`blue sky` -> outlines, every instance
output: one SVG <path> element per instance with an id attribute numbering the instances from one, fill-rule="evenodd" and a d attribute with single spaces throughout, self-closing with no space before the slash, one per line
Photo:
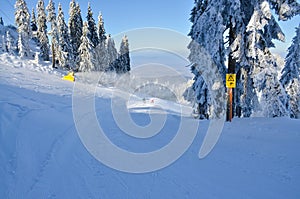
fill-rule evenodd
<path id="1" fill-rule="evenodd" d="M 94 15 L 95 20 L 97 20 L 98 13 L 101 11 L 103 15 L 105 24 L 106 32 L 115 35 L 128 30 L 136 28 L 151 27 L 158 27 L 176 30 L 186 36 L 190 30 L 191 24 L 189 21 L 190 11 L 192 9 L 194 0 L 152 0 L 148 1 L 140 0 L 128 0 L 124 1 L 120 0 L 90 0 L 91 5 Z M 290 44 L 292 38 L 295 34 L 295 27 L 297 27 L 300 21 L 300 16 L 298 16 L 287 22 L 280 23 L 283 30 L 286 35 L 286 43 L 276 42 L 277 49 L 273 51 L 284 55 L 284 53 Z M 0 12 L 0 16 L 2 16 L 6 24 L 14 24 L 14 0 L 1 0 Z M 69 0 L 54 0 L 56 8 L 61 1 L 65 14 L 68 18 Z M 85 19 L 88 1 L 84 0 L 77 0 L 81 7 L 83 19 Z M 37 0 L 26 0 L 29 10 L 36 7 Z M 45 0 L 45 4 L 48 5 L 48 0 Z"/>
<path id="2" fill-rule="evenodd" d="M 106 31 L 113 35 L 133 28 L 152 27 L 160 27 L 174 29 L 186 35 L 191 27 L 189 20 L 189 15 L 193 5 L 193 0 L 153 0 L 149 1 L 137 0 L 128 0 L 124 1 L 118 0 L 92 0 L 88 1 L 84 0 L 76 0 L 79 2 L 81 9 L 83 18 L 85 19 L 88 2 L 90 2 L 94 15 L 96 21 L 98 14 L 101 10 L 104 18 Z M 15 2 L 14 0 L 1 0 L 0 14 L 6 23 L 14 23 L 14 10 L 13 6 Z M 54 0 L 56 8 L 59 2 L 61 2 L 66 17 L 68 13 L 70 0 Z M 30 10 L 34 7 L 35 9 L 37 0 L 25 0 Z M 46 5 L 48 4 L 48 0 L 44 0 Z M 7 20 L 6 14 L 9 18 Z"/>

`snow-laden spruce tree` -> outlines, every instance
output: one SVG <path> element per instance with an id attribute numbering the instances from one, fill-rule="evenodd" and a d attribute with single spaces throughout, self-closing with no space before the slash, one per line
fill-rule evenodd
<path id="1" fill-rule="evenodd" d="M 103 17 L 100 11 L 98 18 L 98 33 L 99 37 L 98 35 L 99 41 L 100 43 L 103 42 L 105 43 L 107 38 L 106 36 L 106 32 L 104 26 L 104 22 Z"/>
<path id="2" fill-rule="evenodd" d="M 116 71 L 116 66 L 118 65 L 117 61 L 118 63 L 118 53 L 115 46 L 115 41 L 114 43 L 113 37 L 112 39 L 110 34 L 109 33 L 107 40 L 107 54 L 109 66 L 107 69 L 108 70 L 112 71 Z"/>
<path id="3" fill-rule="evenodd" d="M 98 44 L 94 50 L 95 56 L 95 60 L 96 64 L 95 69 L 98 71 L 107 71 L 109 67 L 109 60 L 107 48 L 106 43 L 107 42 L 103 41 Z"/>
<path id="4" fill-rule="evenodd" d="M 190 35 L 194 41 L 205 48 L 210 53 L 212 58 L 219 68 L 221 75 L 224 76 L 224 72 L 225 58 L 228 58 L 228 72 L 233 72 L 237 74 L 237 86 L 234 90 L 235 101 L 234 102 L 235 115 L 248 117 L 253 113 L 253 109 L 256 105 L 258 101 L 258 94 L 254 84 L 253 65 L 254 58 L 257 63 L 264 61 L 260 59 L 273 60 L 269 53 L 264 56 L 255 56 L 250 52 L 258 53 L 260 52 L 251 47 L 261 48 L 265 52 L 269 51 L 268 49 L 274 46 L 272 39 L 284 40 L 284 35 L 272 14 L 261 17 L 262 22 L 255 25 L 259 25 L 263 24 L 263 27 L 258 27 L 254 29 L 259 30 L 254 34 L 250 34 L 248 25 L 258 7 L 262 5 L 266 5 L 270 8 L 275 10 L 281 20 L 289 19 L 299 13 L 299 5 L 296 0 L 285 1 L 279 0 L 254 0 L 250 1 L 240 0 L 235 0 L 231 1 L 227 0 L 214 1 L 200 0 L 196 0 L 194 9 L 192 11 L 191 21 L 193 23 Z M 197 104 L 197 99 L 204 99 L 197 95 L 205 93 L 205 87 L 202 87 L 202 83 L 197 79 L 202 77 L 198 73 L 201 71 L 196 71 L 195 80 L 195 84 L 199 84 L 199 86 L 193 85 L 194 88 L 203 88 L 202 92 L 199 90 L 195 95 L 195 100 Z M 260 36 L 257 44 L 250 46 L 253 35 Z M 199 103 L 199 107 L 207 113 L 210 110 L 205 110 L 205 105 Z M 265 13 L 266 9 L 261 9 L 260 13 Z M 193 52 L 189 57 L 193 58 Z M 276 75 L 273 71 L 271 74 Z"/>
<path id="5" fill-rule="evenodd" d="M 37 38 L 39 43 L 41 54 L 40 54 L 42 59 L 45 61 L 49 61 L 49 51 L 50 53 L 49 45 L 49 41 L 47 33 L 47 26 L 46 24 L 47 20 L 45 10 L 44 0 L 39 0 L 36 7 L 37 11 L 37 28 L 38 26 L 37 34 Z"/>
<path id="6" fill-rule="evenodd" d="M 14 43 L 13 39 L 9 30 L 7 30 L 6 33 L 6 49 L 7 53 L 12 54 L 14 53 L 14 47 L 13 43 Z"/>
<path id="7" fill-rule="evenodd" d="M 0 25 L 2 25 L 3 27 L 4 23 L 2 17 L 0 17 Z"/>
<path id="8" fill-rule="evenodd" d="M 88 27 L 88 23 L 86 22 L 84 22 L 83 29 L 83 34 L 81 38 L 81 44 L 79 48 L 79 56 L 80 60 L 79 63 L 79 67 L 78 71 L 83 72 L 88 72 L 93 71 L 95 70 L 95 66 L 94 51 L 93 45 L 91 41 L 88 36 L 89 32 Z"/>
<path id="9" fill-rule="evenodd" d="M 225 50 L 223 36 L 225 29 L 224 20 L 222 14 L 224 12 L 224 8 L 220 1 L 211 1 L 209 6 L 207 1 L 197 0 L 190 19 L 193 24 L 191 30 L 189 34 L 193 40 L 188 47 L 192 53 L 192 51 L 196 50 L 192 48 L 197 48 L 197 45 L 193 45 L 193 42 L 195 42 L 200 46 L 204 47 L 204 48 L 211 56 L 218 68 L 222 78 L 225 78 Z M 194 83 L 192 87 L 194 90 L 196 95 L 194 101 L 195 113 L 199 114 L 199 119 L 208 118 L 210 112 L 209 107 L 210 109 L 209 98 L 210 98 L 207 86 L 205 83 L 203 78 L 200 73 L 195 66 L 192 71 L 195 75 L 194 79 Z M 193 63 L 194 58 L 195 54 L 191 53 L 189 56 L 189 60 Z M 209 66 L 202 66 L 205 71 Z M 213 26 L 210 24 L 214 24 Z"/>
<path id="10" fill-rule="evenodd" d="M 130 61 L 129 50 L 129 46 L 128 37 L 125 35 L 122 39 L 120 46 L 118 61 L 118 64 L 115 69 L 117 73 L 125 73 L 130 71 Z"/>
<path id="11" fill-rule="evenodd" d="M 287 20 L 298 14 L 297 12 L 300 8 L 299 4 L 295 0 L 287 1 L 276 0 L 268 1 L 241 1 L 242 19 L 237 22 L 238 26 L 238 37 L 235 38 L 235 42 L 231 47 L 232 52 L 234 52 L 234 57 L 241 66 L 242 80 L 245 87 L 241 96 L 242 100 L 243 114 L 245 116 L 249 116 L 251 115 L 256 104 L 258 104 L 258 99 L 261 95 L 259 94 L 260 86 L 255 85 L 254 82 L 260 82 L 255 80 L 256 75 L 260 70 L 274 75 L 274 78 L 270 78 L 267 74 L 265 81 L 274 81 L 272 89 L 277 90 L 273 100 L 275 100 L 279 104 L 275 105 L 275 103 L 273 112 L 278 112 L 275 114 L 269 114 L 265 113 L 265 115 L 272 116 L 277 116 L 281 115 L 285 112 L 283 107 L 286 106 L 286 97 L 277 79 L 277 65 L 274 58 L 268 49 L 275 46 L 272 40 L 276 39 L 284 42 L 285 37 L 283 33 L 270 10 L 273 9 L 280 20 Z M 264 98 L 259 98 L 260 102 Z M 279 106 L 280 103 L 284 106 Z"/>
<path id="12" fill-rule="evenodd" d="M 88 4 L 88 8 L 87 17 L 86 17 L 87 19 L 89 32 L 88 36 L 93 45 L 94 49 L 99 43 L 98 33 L 95 21 L 93 17 L 93 13 L 89 2 Z"/>
<path id="13" fill-rule="evenodd" d="M 0 39 L 0 49 L 2 52 L 6 52 L 7 51 L 6 48 L 6 35 L 3 34 Z M 0 27 L 1 29 L 1 24 Z"/>
<path id="14" fill-rule="evenodd" d="M 58 49 L 58 45 L 59 37 L 58 35 L 57 20 L 55 8 L 55 5 L 53 1 L 54 0 L 49 0 L 49 2 L 46 8 L 46 9 L 48 13 L 47 17 L 47 21 L 50 22 L 51 26 L 49 33 L 51 36 L 51 44 L 52 42 L 54 52 L 52 52 L 52 56 L 55 56 L 57 54 L 56 51 Z M 58 58 L 54 59 L 57 60 L 57 59 Z"/>
<path id="15" fill-rule="evenodd" d="M 96 68 L 97 71 L 107 71 L 109 67 L 109 59 L 107 47 L 106 37 L 105 33 L 104 24 L 103 18 L 101 13 L 99 13 L 98 20 L 98 36 L 99 42 L 95 49 Z"/>
<path id="16" fill-rule="evenodd" d="M 64 14 L 61 4 L 59 4 L 58 7 L 57 23 L 58 39 L 58 45 L 57 58 L 60 66 L 64 69 L 71 69 L 71 61 L 70 63 L 71 55 L 71 51 L 72 49 L 70 43 L 68 31 L 68 28 L 65 21 Z"/>
<path id="17" fill-rule="evenodd" d="M 293 39 L 293 41 L 292 45 L 288 48 L 288 53 L 285 60 L 286 60 L 285 66 L 282 71 L 281 81 L 287 93 L 288 93 L 289 99 L 290 117 L 295 118 L 300 118 L 300 23 L 297 29 L 296 27 L 296 35 Z"/>
<path id="18" fill-rule="evenodd" d="M 34 8 L 32 8 L 31 21 L 31 31 L 33 32 L 37 31 L 37 24 L 36 19 L 35 12 Z"/>
<path id="19" fill-rule="evenodd" d="M 15 4 L 15 10 L 16 8 L 15 15 L 15 22 L 17 26 L 18 34 L 19 32 L 18 41 L 18 47 L 19 55 L 22 57 L 28 57 L 30 53 L 29 41 L 31 37 L 30 19 L 30 15 L 26 2 L 23 0 L 17 0 Z"/>
<path id="20" fill-rule="evenodd" d="M 196 69 L 194 65 L 195 64 L 192 64 L 191 71 L 194 75 L 193 81 L 194 79 L 194 81 L 193 85 L 189 88 L 187 89 L 193 91 L 192 93 L 195 93 L 194 99 L 187 98 L 189 99 L 186 100 L 192 101 L 194 107 L 194 111 L 199 119 L 203 119 L 207 118 L 208 120 L 209 103 L 207 99 L 208 97 L 208 92 L 207 86 L 203 78 L 200 74 Z M 207 6 L 207 2 L 203 2 L 202 0 L 196 0 L 194 1 L 195 5 L 192 10 L 190 20 L 192 22 L 192 26 L 191 30 L 189 34 L 193 40 L 197 38 L 198 33 L 197 29 L 198 19 L 203 13 Z M 186 91 L 187 93 L 191 93 L 192 92 L 190 91 Z M 191 46 L 187 47 L 191 50 Z"/>
<path id="21" fill-rule="evenodd" d="M 72 0 L 70 3 L 69 18 L 69 25 L 68 23 L 70 38 L 70 42 L 72 49 L 72 60 L 74 61 L 74 65 L 73 63 L 72 68 L 76 70 L 79 66 L 79 47 L 81 43 L 80 42 L 82 34 L 83 24 L 80 7 L 78 3 L 76 5 L 75 0 Z"/>
<path id="22" fill-rule="evenodd" d="M 236 99 L 241 98 L 240 104 L 241 104 L 242 111 L 241 116 L 248 117 L 253 113 L 253 109 L 259 104 L 258 99 L 259 95 L 258 91 L 255 87 L 254 81 L 255 75 L 258 71 L 269 71 L 270 74 L 276 75 L 276 66 L 275 60 L 268 49 L 275 46 L 272 40 L 276 39 L 284 42 L 284 35 L 270 9 L 274 9 L 280 20 L 288 20 L 296 14 L 295 10 L 299 9 L 299 4 L 295 1 L 267 1 L 261 0 L 259 1 L 240 1 L 240 8 L 236 7 L 235 12 L 239 14 L 240 17 L 234 17 L 234 30 L 236 33 L 233 37 L 233 41 L 230 46 L 230 52 L 237 63 L 236 67 L 238 67 L 237 74 L 240 70 L 241 77 L 237 80 L 244 86 L 241 92 L 236 95 Z M 281 86 L 277 88 L 279 90 L 277 97 L 281 99 L 282 103 L 285 104 L 285 97 L 281 97 L 283 94 Z M 268 70 L 265 70 L 265 67 L 272 67 Z M 276 85 L 278 85 L 278 81 L 276 77 Z M 262 64 L 263 62 L 268 64 Z"/>
<path id="23" fill-rule="evenodd" d="M 209 108 L 210 102 L 207 85 L 197 69 L 196 68 L 194 64 L 192 67 L 191 65 L 191 70 L 194 75 L 194 82 L 191 88 L 188 89 L 191 89 L 196 93 L 195 98 L 196 103 L 194 105 L 194 114 L 200 119 L 208 119 L 209 117 Z"/>
<path id="24" fill-rule="evenodd" d="M 287 98 L 286 94 L 277 77 L 278 77 L 277 71 L 276 69 L 277 65 L 273 56 L 269 50 L 269 46 L 273 45 L 272 41 L 265 36 L 266 32 L 266 27 L 270 28 L 268 25 L 273 18 L 268 2 L 265 1 L 260 4 L 257 4 L 254 10 L 254 12 L 247 27 L 248 39 L 248 53 L 247 57 L 249 57 L 252 65 L 250 72 L 254 85 L 259 101 L 260 109 L 262 110 L 262 114 L 267 117 L 274 117 L 283 116 L 287 114 Z M 275 27 L 279 30 L 274 29 L 271 31 L 276 31 L 281 40 L 285 37 L 278 26 Z"/>

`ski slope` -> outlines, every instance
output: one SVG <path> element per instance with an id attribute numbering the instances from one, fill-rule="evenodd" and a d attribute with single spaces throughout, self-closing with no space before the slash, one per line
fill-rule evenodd
<path id="1" fill-rule="evenodd" d="M 72 105 L 73 83 L 60 80 L 64 72 L 52 70 L 49 63 L 36 63 L 30 60 L 23 60 L 3 54 L 0 57 L 0 193 L 0 198 L 18 199 L 23 198 L 126 198 L 170 198 L 241 199 L 264 199 L 268 198 L 277 199 L 287 198 L 292 199 L 300 199 L 300 129 L 300 121 L 287 118 L 262 118 L 234 119 L 232 123 L 226 123 L 219 141 L 211 153 L 204 159 L 198 159 L 198 153 L 208 127 L 209 121 L 200 121 L 196 136 L 191 146 L 182 157 L 169 166 L 158 171 L 141 174 L 134 174 L 117 171 L 104 165 L 93 157 L 81 142 L 73 118 Z M 147 126 L 151 121 L 151 116 L 160 115 L 165 115 L 167 119 L 160 133 L 148 139 L 137 139 L 123 133 L 115 121 L 111 109 L 111 104 L 114 99 L 126 100 L 126 91 L 110 85 L 95 88 L 91 86 L 86 92 L 95 92 L 95 107 L 98 120 L 110 140 L 121 148 L 138 153 L 154 151 L 168 144 L 175 135 L 182 116 L 190 120 L 194 120 L 189 114 L 191 107 L 185 102 L 182 106 L 176 101 L 149 96 L 151 92 L 144 96 L 138 94 L 131 95 L 126 104 L 133 121 L 140 126 Z M 88 88 L 87 80 L 78 73 L 76 84 L 83 85 Z M 185 129 L 188 135 L 190 129 Z"/>

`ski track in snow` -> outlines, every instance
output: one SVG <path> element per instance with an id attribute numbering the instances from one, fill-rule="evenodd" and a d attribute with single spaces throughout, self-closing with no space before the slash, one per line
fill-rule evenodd
<path id="1" fill-rule="evenodd" d="M 4 123 L 11 123 L 11 121 L 17 121 L 17 123 L 10 124 L 19 127 L 23 122 L 25 118 L 33 114 L 41 111 L 46 112 L 49 110 L 54 109 L 58 111 L 58 112 L 62 112 L 66 109 L 71 107 L 70 105 L 66 106 L 66 105 L 57 104 L 53 104 L 45 101 L 41 99 L 35 99 L 31 96 L 27 96 L 20 94 L 22 93 L 17 92 L 13 89 L 7 89 L 11 87 L 9 86 L 5 87 L 7 90 L 8 96 L 13 96 L 15 97 L 5 100 L 1 100 L 0 103 L 6 106 L 4 109 L 13 109 L 16 115 L 15 117 L 8 115 L 1 118 Z M 44 161 L 42 161 L 40 167 L 39 171 L 37 175 L 34 179 L 34 183 L 32 184 L 30 189 L 28 192 L 34 188 L 35 184 L 37 184 L 42 176 L 45 169 L 49 162 L 53 156 L 54 151 L 57 144 L 64 135 L 70 128 L 74 127 L 74 124 L 73 124 L 60 134 L 62 135 L 57 136 L 54 141 L 51 145 L 50 151 L 46 153 L 46 157 Z M 9 161 L 11 166 L 11 172 L 10 172 L 12 180 L 10 181 L 14 181 L 18 178 L 17 173 L 18 166 L 17 161 L 18 155 L 19 157 L 18 150 L 18 145 L 16 145 L 16 151 Z M 19 135 L 20 134 L 16 135 L 16 140 L 19 140 Z M 20 102 L 24 103 L 24 105 L 18 104 Z M 5 131 L 5 129 L 2 130 Z"/>
<path id="2" fill-rule="evenodd" d="M 54 155 L 54 154 L 59 146 L 62 146 L 58 144 L 62 144 L 61 141 L 62 138 L 67 134 L 70 129 L 74 127 L 74 125 L 70 126 L 65 130 L 58 136 L 55 139 L 52 143 L 50 149 L 46 154 L 46 158 L 42 161 L 37 175 L 34 180 L 33 184 L 30 187 L 30 188 L 29 192 L 33 190 L 35 186 L 40 180 L 43 176 L 47 166 L 48 166 L 49 162 L 53 159 Z"/>

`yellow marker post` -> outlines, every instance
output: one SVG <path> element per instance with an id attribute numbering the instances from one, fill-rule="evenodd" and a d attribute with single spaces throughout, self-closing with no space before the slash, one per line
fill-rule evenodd
<path id="1" fill-rule="evenodd" d="M 233 88 L 237 87 L 236 86 L 236 74 L 226 74 L 226 87 L 228 88 L 229 102 L 229 120 L 231 123 L 233 116 Z"/>

